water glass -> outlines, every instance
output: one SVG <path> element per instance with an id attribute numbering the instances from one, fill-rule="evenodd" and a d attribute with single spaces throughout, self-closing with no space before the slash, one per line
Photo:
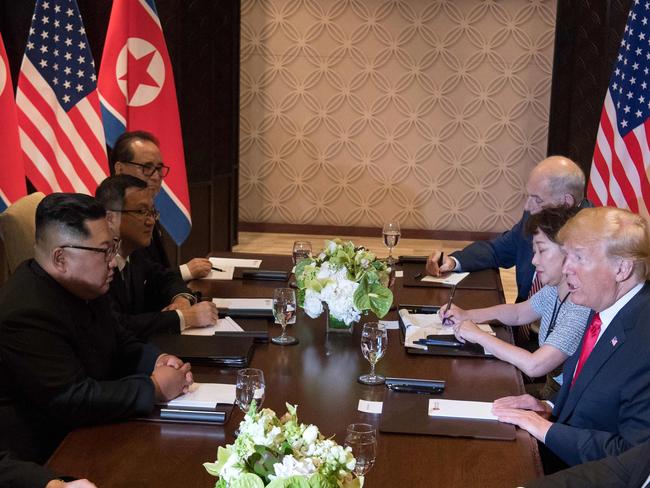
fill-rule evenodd
<path id="1" fill-rule="evenodd" d="M 236 404 L 244 413 L 248 412 L 253 401 L 258 409 L 262 406 L 265 396 L 265 383 L 263 371 L 259 369 L 251 368 L 245 368 L 239 370 L 237 374 L 236 387 Z"/>
<path id="2" fill-rule="evenodd" d="M 296 313 L 297 307 L 295 291 L 291 288 L 278 288 L 274 290 L 273 303 L 273 312 L 275 319 L 282 325 L 282 334 L 271 339 L 274 344 L 281 345 L 288 345 L 297 344 L 298 340 L 296 338 L 286 335 L 286 327 L 288 322 L 293 319 Z"/>
<path id="3" fill-rule="evenodd" d="M 385 383 L 385 377 L 380 375 L 375 374 L 375 365 L 384 355 L 387 347 L 388 339 L 387 331 L 385 327 L 377 322 L 367 322 L 363 327 L 361 337 L 361 349 L 364 357 L 370 362 L 371 368 L 370 373 L 359 376 L 358 382 L 369 385 L 378 385 Z"/>
<path id="4" fill-rule="evenodd" d="M 292 253 L 292 257 L 294 266 L 302 259 L 311 257 L 312 250 L 312 246 L 310 241 L 295 241 L 293 244 Z"/>
<path id="5" fill-rule="evenodd" d="M 391 266 L 396 262 L 392 255 L 393 248 L 397 246 L 400 239 L 401 235 L 400 227 L 398 222 L 389 222 L 384 224 L 382 231 L 384 245 L 389 248 L 389 255 L 387 259 L 387 264 Z"/>
<path id="6" fill-rule="evenodd" d="M 348 426 L 344 445 L 351 448 L 356 461 L 354 473 L 357 477 L 365 475 L 373 466 L 376 458 L 376 448 L 377 444 L 376 431 L 372 425 L 363 423 L 353 423 Z"/>

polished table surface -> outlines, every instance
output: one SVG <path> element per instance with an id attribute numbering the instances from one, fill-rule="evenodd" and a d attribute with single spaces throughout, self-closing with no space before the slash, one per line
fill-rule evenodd
<path id="1" fill-rule="evenodd" d="M 101 488 L 165 486 L 212 487 L 217 480 L 205 472 L 201 463 L 216 459 L 217 446 L 234 442 L 233 434 L 243 414 L 236 409 L 226 426 L 212 426 L 132 421 L 76 430 L 67 437 L 49 461 L 49 467 L 66 475 L 89 478 Z M 325 316 L 313 320 L 299 310 L 297 322 L 287 330 L 301 341 L 297 346 L 282 347 L 271 344 L 256 344 L 251 366 L 264 370 L 267 385 L 264 406 L 274 409 L 280 416 L 285 410 L 285 401 L 297 405 L 301 422 L 317 424 L 324 436 L 334 436 L 342 444 L 347 424 L 361 421 L 378 425 L 381 416 L 358 412 L 358 399 L 381 401 L 386 390 L 384 386 L 368 386 L 357 383 L 356 377 L 370 369 L 360 350 L 360 327 L 355 327 L 353 334 L 327 333 Z M 402 486 L 499 487 L 517 486 L 542 474 L 536 440 L 523 430 L 517 430 L 514 442 L 419 435 L 379 434 L 376 464 L 365 478 L 367 487 Z M 377 365 L 378 373 L 391 376 L 442 379 L 448 384 L 442 398 L 483 401 L 491 401 L 502 396 L 524 393 L 521 376 L 513 366 L 495 359 L 463 358 L 409 355 L 400 343 L 398 330 L 390 330 L 387 354 Z M 282 282 L 245 280 L 203 281 L 191 284 L 206 297 L 271 297 L 275 287 L 282 286 Z M 398 277 L 394 286 L 395 304 L 440 304 L 446 302 L 449 289 L 429 287 L 404 287 Z M 486 270 L 493 280 L 493 290 L 457 289 L 454 301 L 464 309 L 504 302 L 498 271 Z M 195 367 L 195 380 L 235 383 L 236 369 Z M 262 269 L 290 269 L 290 258 L 283 256 L 256 256 L 237 253 L 237 257 L 262 257 Z M 396 312 L 392 310 L 385 320 L 397 320 Z M 272 336 L 281 332 L 278 326 L 271 329 Z"/>

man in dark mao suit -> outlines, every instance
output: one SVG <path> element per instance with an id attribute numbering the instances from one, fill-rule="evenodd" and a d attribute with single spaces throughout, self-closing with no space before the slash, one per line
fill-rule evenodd
<path id="1" fill-rule="evenodd" d="M 117 244 L 108 228 L 104 208 L 93 198 L 87 195 L 54 193 L 43 199 L 36 210 L 35 259 L 23 262 L 0 292 L 0 450 L 6 450 L 18 459 L 43 463 L 67 433 L 77 426 L 107 422 L 150 413 L 156 400 L 163 401 L 174 398 L 187 389 L 192 381 L 190 365 L 171 355 L 163 354 L 153 346 L 139 341 L 118 323 L 112 314 L 107 292 L 113 273 Z"/>
<path id="2" fill-rule="evenodd" d="M 508 397 L 495 401 L 493 411 L 501 421 L 513 423 L 530 432 L 566 465 L 574 465 L 619 454 L 650 439 L 650 297 L 650 284 L 646 281 L 650 251 L 650 244 L 646 220 L 626 210 L 602 207 L 582 210 L 563 227 L 558 235 L 566 255 L 563 269 L 573 302 L 593 309 L 592 318 L 577 352 L 565 362 L 563 373 L 564 381 L 552 407 L 530 396 Z M 552 413 L 551 421 L 544 417 Z"/>

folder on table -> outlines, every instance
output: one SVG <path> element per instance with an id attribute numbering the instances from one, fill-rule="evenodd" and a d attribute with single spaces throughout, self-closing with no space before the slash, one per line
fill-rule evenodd
<path id="1" fill-rule="evenodd" d="M 427 275 L 424 266 L 409 263 L 402 266 L 404 274 L 403 279 L 403 285 L 407 287 L 441 287 L 448 288 L 455 285 L 451 282 L 446 283 L 438 281 L 433 281 L 421 280 Z M 497 281 L 494 275 L 497 271 L 490 269 L 472 272 L 461 280 L 456 285 L 457 289 L 497 290 Z M 453 276 L 459 275 L 463 273 L 452 273 Z"/>
<path id="2" fill-rule="evenodd" d="M 229 316 L 236 319 L 240 317 L 245 318 L 265 317 L 268 318 L 273 318 L 273 302 L 272 298 L 214 298 L 213 302 L 218 308 L 220 317 Z"/>
<path id="3" fill-rule="evenodd" d="M 182 335 L 208 336 L 231 337 L 252 337 L 255 342 L 268 342 L 269 338 L 269 324 L 270 322 L 268 318 L 238 317 L 236 320 L 229 316 L 219 319 L 217 325 L 198 328 L 189 328 L 181 332 Z"/>
<path id="4" fill-rule="evenodd" d="M 284 282 L 288 281 L 290 272 L 283 270 L 255 269 L 245 268 L 236 268 L 233 277 L 237 279 L 252 280 L 279 281 Z"/>
<path id="5" fill-rule="evenodd" d="M 151 338 L 151 342 L 163 351 L 177 356 L 183 360 L 194 364 L 213 365 L 231 367 L 244 367 L 249 364 L 253 351 L 253 337 L 194 336 L 190 335 L 157 335 Z"/>
<path id="6" fill-rule="evenodd" d="M 387 390 L 384 398 L 382 414 L 378 431 L 386 433 L 419 434 L 477 438 L 495 440 L 515 440 L 516 431 L 513 425 L 499 422 L 495 420 L 486 420 L 471 418 L 452 418 L 429 415 L 429 402 L 433 400 L 443 401 L 437 396 L 400 393 Z"/>

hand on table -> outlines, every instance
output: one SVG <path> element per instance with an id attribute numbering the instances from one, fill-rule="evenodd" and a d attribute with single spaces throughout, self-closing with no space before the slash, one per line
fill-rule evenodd
<path id="1" fill-rule="evenodd" d="M 463 320 L 462 322 L 458 322 L 453 325 L 454 335 L 460 342 L 464 342 L 468 341 L 472 343 L 476 343 L 480 342 L 480 338 L 486 335 L 486 332 L 482 331 L 473 321 L 467 320 Z"/>
<path id="2" fill-rule="evenodd" d="M 184 363 L 180 368 L 164 365 L 157 366 L 152 373 L 151 378 L 154 384 L 155 390 L 155 396 L 158 401 L 168 401 L 173 399 L 183 393 L 187 393 L 190 386 L 193 382 L 190 363 Z"/>
<path id="3" fill-rule="evenodd" d="M 162 311 L 185 310 L 191 307 L 192 305 L 191 301 L 185 296 L 180 295 L 175 297 L 173 301 L 166 307 Z"/>
<path id="4" fill-rule="evenodd" d="M 173 355 L 167 353 L 163 353 L 158 357 L 154 367 L 165 366 L 169 366 L 178 369 L 182 367 L 184 363 L 181 359 Z"/>
<path id="5" fill-rule="evenodd" d="M 493 408 L 509 408 L 531 410 L 540 413 L 549 418 L 552 411 L 551 406 L 546 402 L 544 402 L 528 394 L 523 395 L 502 397 L 494 401 Z"/>
<path id="6" fill-rule="evenodd" d="M 440 318 L 444 325 L 455 325 L 463 321 L 468 319 L 468 312 L 452 303 L 448 310 L 447 307 L 447 303 L 439 306 L 439 314 Z"/>
<path id="7" fill-rule="evenodd" d="M 51 480 L 44 488 L 97 488 L 95 484 L 86 479 L 81 479 L 70 482 L 64 482 L 60 480 Z"/>
<path id="8" fill-rule="evenodd" d="M 499 421 L 502 422 L 513 424 L 527 431 L 542 443 L 545 442 L 546 435 L 553 423 L 544 418 L 535 411 L 510 408 L 498 408 L 493 406 L 492 413 L 497 416 Z"/>
<path id="9" fill-rule="evenodd" d="M 208 258 L 194 258 L 189 261 L 186 265 L 187 265 L 193 279 L 197 279 L 202 278 L 208 276 L 212 268 L 212 264 Z"/>
<path id="10" fill-rule="evenodd" d="M 441 251 L 434 251 L 429 257 L 426 264 L 426 270 L 429 275 L 435 276 L 439 276 L 443 273 L 449 272 L 454 270 L 456 266 L 454 259 L 449 256 L 444 256 L 442 265 L 440 267 L 438 264 L 441 255 Z"/>
<path id="11" fill-rule="evenodd" d="M 218 309 L 212 301 L 203 301 L 197 303 L 189 308 L 182 311 L 186 327 L 204 327 L 217 324 L 218 318 Z"/>

